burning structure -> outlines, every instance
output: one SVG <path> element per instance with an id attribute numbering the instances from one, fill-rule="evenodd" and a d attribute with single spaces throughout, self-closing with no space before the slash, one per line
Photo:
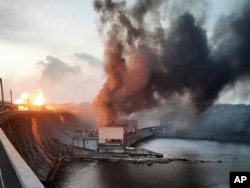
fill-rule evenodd
<path id="1" fill-rule="evenodd" d="M 98 137 L 99 148 L 99 152 L 110 152 L 121 153 L 124 151 L 123 149 L 126 144 L 128 135 L 135 133 L 135 132 L 137 128 L 136 122 L 132 121 L 124 121 L 119 123 L 120 126 L 100 126 L 98 130 L 98 134 L 99 138 Z"/>
<path id="2" fill-rule="evenodd" d="M 2 100 L 0 104 L 0 110 L 7 111 L 18 110 L 22 111 L 27 110 L 41 110 L 45 109 L 45 98 L 43 93 L 42 90 L 38 89 L 36 93 L 32 93 L 22 92 L 17 99 L 13 102 L 12 103 L 12 90 L 10 90 L 10 95 L 11 101 L 9 102 L 8 102 L 4 100 L 4 96 L 3 87 L 2 78 L 0 78 L 1 92 L 1 96 Z"/>
<path id="3" fill-rule="evenodd" d="M 250 74 L 250 39 L 249 35 L 250 31 L 250 6 L 246 0 L 243 10 L 238 14 L 231 15 L 216 25 L 212 37 L 208 38 L 206 30 L 203 26 L 206 19 L 205 11 L 199 11 L 204 7 L 201 1 L 184 5 L 170 1 L 154 0 L 139 0 L 133 5 L 126 5 L 126 1 L 99 0 L 95 0 L 94 7 L 100 17 L 100 30 L 105 38 L 104 69 L 108 78 L 93 103 L 99 115 L 101 126 L 107 126 L 111 125 L 119 127 L 119 119 L 144 110 L 159 106 L 163 107 L 173 103 L 179 103 L 184 101 L 185 106 L 189 105 L 197 113 L 202 112 L 214 102 L 225 87 L 229 87 L 234 84 L 237 80 L 243 79 L 248 79 Z"/>
<path id="4" fill-rule="evenodd" d="M 124 141 L 125 128 L 123 127 L 99 127 L 99 144 L 114 145 L 122 145 Z"/>
<path id="5" fill-rule="evenodd" d="M 99 151 L 100 153 L 107 152 L 116 152 L 120 153 L 123 152 L 124 136 L 125 132 L 125 128 L 123 127 L 99 127 Z"/>
<path id="6" fill-rule="evenodd" d="M 20 94 L 18 99 L 16 99 L 13 103 L 17 105 L 18 106 L 18 110 L 22 111 L 29 110 L 40 110 L 45 109 L 45 98 L 43 94 L 42 90 L 38 89 L 36 93 L 30 93 L 24 92 Z"/>

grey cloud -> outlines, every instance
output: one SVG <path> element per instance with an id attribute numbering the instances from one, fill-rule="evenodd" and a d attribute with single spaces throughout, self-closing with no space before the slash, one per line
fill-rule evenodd
<path id="1" fill-rule="evenodd" d="M 41 61 L 37 64 L 39 65 L 43 68 L 41 69 L 42 73 L 42 78 L 51 79 L 53 80 L 58 79 L 63 79 L 61 78 L 71 75 L 81 74 L 81 68 L 78 66 L 71 66 L 60 60 L 52 56 L 47 56 L 46 61 L 47 62 Z"/>
<path id="2" fill-rule="evenodd" d="M 81 53 L 75 53 L 75 56 L 82 59 L 87 60 L 90 66 L 95 66 L 97 67 L 102 66 L 102 60 L 91 55 L 87 54 L 83 52 Z"/>

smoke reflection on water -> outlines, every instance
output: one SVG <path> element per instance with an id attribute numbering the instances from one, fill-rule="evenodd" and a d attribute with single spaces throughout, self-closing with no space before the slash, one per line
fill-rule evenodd
<path id="1" fill-rule="evenodd" d="M 146 140 L 137 145 L 136 147 L 141 147 L 164 153 L 164 157 L 174 157 L 187 158 L 193 161 L 193 163 L 183 162 L 173 162 L 165 164 L 153 164 L 152 166 L 148 166 L 145 164 L 132 164 L 122 163 L 100 162 L 73 161 L 73 162 L 66 164 L 58 171 L 53 187 L 69 187 L 104 188 L 132 188 L 145 187 L 143 188 L 162 187 L 182 188 L 191 187 L 229 187 L 229 171 L 246 171 L 250 169 L 250 146 L 242 144 L 222 143 L 208 141 L 194 140 L 166 139 L 153 139 L 151 140 Z M 208 163 L 196 163 L 195 159 L 215 161 Z M 222 161 L 222 163 L 217 163 L 218 159 Z"/>

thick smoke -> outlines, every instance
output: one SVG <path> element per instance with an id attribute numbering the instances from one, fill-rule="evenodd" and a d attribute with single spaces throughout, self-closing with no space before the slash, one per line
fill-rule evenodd
<path id="1" fill-rule="evenodd" d="M 243 76 L 247 77 L 250 73 L 250 7 L 246 5 L 244 9 L 240 15 L 232 17 L 228 26 L 226 33 L 220 32 L 214 32 L 217 36 L 213 37 L 213 44 L 209 43 L 206 32 L 199 23 L 202 18 L 197 18 L 189 12 L 180 13 L 176 18 L 171 18 L 167 26 L 163 27 L 161 9 L 169 2 L 160 0 L 139 0 L 134 6 L 126 6 L 125 1 L 119 2 L 114 2 L 111 0 L 95 1 L 93 6 L 100 16 L 100 29 L 105 38 L 104 68 L 107 75 L 107 79 L 95 100 L 94 105 L 98 111 L 102 126 L 115 126 L 117 119 L 135 112 L 161 105 L 166 101 L 175 95 L 182 96 L 189 96 L 189 102 L 197 112 L 201 112 L 208 108 L 217 98 L 221 90 L 226 86 L 232 84 Z"/>

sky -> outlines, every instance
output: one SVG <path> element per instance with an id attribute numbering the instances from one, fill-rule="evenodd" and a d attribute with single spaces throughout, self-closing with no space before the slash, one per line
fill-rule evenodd
<path id="1" fill-rule="evenodd" d="M 98 33 L 96 25 L 97 16 L 92 7 L 92 1 L 76 0 L 72 1 L 64 0 L 56 0 L 52 1 L 48 0 L 41 1 L 35 0 L 2 0 L 0 4 L 0 75 L 3 79 L 6 98 L 7 101 L 9 97 L 9 89 L 12 89 L 14 99 L 23 91 L 29 92 L 41 88 L 48 97 L 48 102 L 77 102 L 90 101 L 98 91 L 103 81 L 104 77 L 102 70 L 102 60 L 103 46 Z M 53 87 L 50 86 L 49 78 L 54 79 Z M 61 74 L 57 73 L 57 64 L 63 66 L 59 69 Z M 53 72 L 55 77 L 51 78 Z M 91 59 L 91 63 L 86 59 Z"/>
<path id="2" fill-rule="evenodd" d="M 0 76 L 3 80 L 6 100 L 10 100 L 9 91 L 11 88 L 13 94 L 13 98 L 17 98 L 22 91 L 31 92 L 38 89 L 42 89 L 46 97 L 47 102 L 51 103 L 80 102 L 92 101 L 97 94 L 105 79 L 102 62 L 104 49 L 103 38 L 99 35 L 97 27 L 98 16 L 93 7 L 91 0 L 76 0 L 72 1 L 66 0 L 17 0 L 0 0 Z M 212 35 L 213 28 L 218 18 L 223 15 L 228 15 L 238 6 L 240 1 L 226 0 L 210 0 L 208 4 L 209 8 L 208 19 L 206 23 L 206 27 L 208 31 L 208 36 Z M 225 89 L 217 102 L 226 103 L 250 103 L 249 91 L 245 87 L 249 82 L 245 82 L 236 83 L 234 88 L 230 90 Z M 238 92 L 239 89 L 244 90 L 243 92 Z"/>

